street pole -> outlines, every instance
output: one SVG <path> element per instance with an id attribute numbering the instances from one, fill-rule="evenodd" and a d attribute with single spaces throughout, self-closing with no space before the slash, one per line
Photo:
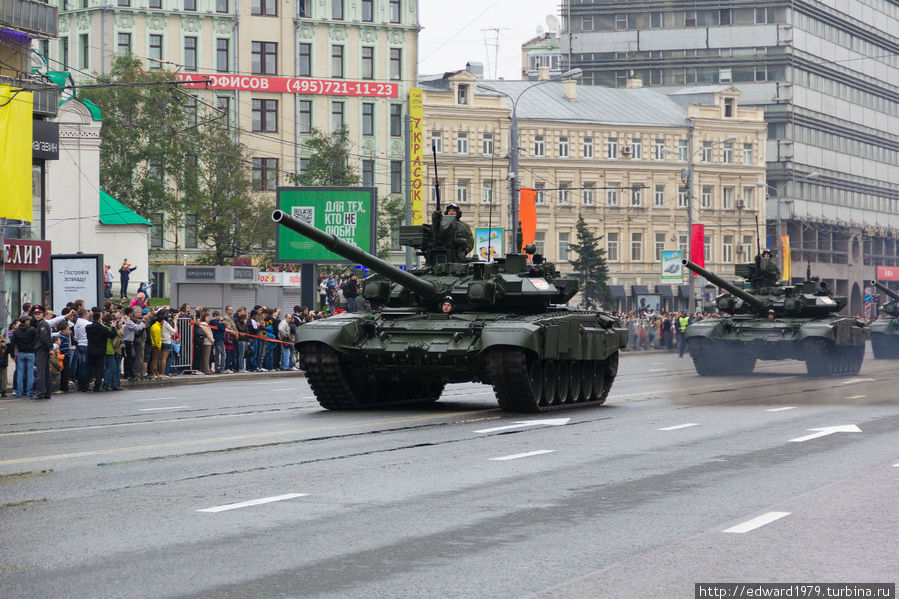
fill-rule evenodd
<path id="1" fill-rule="evenodd" d="M 693 142 L 695 125 L 691 119 L 688 128 L 688 145 L 687 149 L 688 155 L 687 182 L 687 212 L 688 228 L 687 259 L 692 261 L 693 208 L 693 186 L 694 163 Z M 688 272 L 688 314 L 693 314 L 696 308 L 695 293 L 695 276 L 692 272 Z"/>
<path id="2" fill-rule="evenodd" d="M 510 220 L 509 253 L 519 253 L 521 250 L 520 243 L 516 245 L 519 216 L 519 208 L 520 186 L 518 174 L 519 166 L 519 142 L 517 118 L 517 99 L 514 99 L 512 108 L 510 138 L 510 170 L 509 174 L 510 182 Z"/>

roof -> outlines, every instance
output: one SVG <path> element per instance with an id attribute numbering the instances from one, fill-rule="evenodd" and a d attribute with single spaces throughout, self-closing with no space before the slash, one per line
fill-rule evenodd
<path id="1" fill-rule="evenodd" d="M 102 121 L 102 115 L 100 109 L 90 99 L 84 98 L 76 98 L 75 96 L 71 96 L 66 99 L 59 102 L 58 106 L 60 107 L 66 103 L 73 100 L 84 105 L 89 111 L 93 120 Z"/>
<path id="2" fill-rule="evenodd" d="M 478 86 L 482 83 L 519 100 L 517 107 L 518 119 L 566 122 L 661 126 L 684 126 L 687 115 L 685 108 L 664 94 L 649 88 L 632 89 L 577 85 L 577 99 L 569 100 L 564 97 L 562 82 L 548 82 L 536 84 L 532 81 L 489 80 L 477 83 L 476 90 L 478 94 L 495 94 Z M 522 93 L 532 86 L 526 95 Z"/>
<path id="3" fill-rule="evenodd" d="M 100 222 L 109 225 L 116 225 L 137 224 L 153 226 L 151 222 L 148 221 L 135 212 L 125 206 L 120 202 L 104 191 L 100 189 Z"/>

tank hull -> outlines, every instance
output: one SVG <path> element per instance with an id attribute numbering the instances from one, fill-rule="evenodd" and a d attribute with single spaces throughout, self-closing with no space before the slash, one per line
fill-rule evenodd
<path id="1" fill-rule="evenodd" d="M 809 376 L 857 375 L 862 363 L 868 331 L 855 318 L 835 317 L 819 319 L 782 318 L 778 319 L 766 319 L 745 317 L 709 319 L 689 326 L 684 337 L 699 375 L 721 375 L 750 374 L 757 360 L 800 360 L 805 362 Z"/>
<path id="2" fill-rule="evenodd" d="M 871 342 L 873 353 L 875 359 L 899 359 L 899 319 L 893 318 L 882 318 L 873 322 L 869 325 Z"/>
<path id="3" fill-rule="evenodd" d="M 538 412 L 603 403 L 617 371 L 618 350 L 626 343 L 626 330 L 614 327 L 593 312 L 562 310 L 534 314 L 470 313 L 446 314 L 405 310 L 387 310 L 375 313 L 340 315 L 298 327 L 296 344 L 312 388 L 322 406 L 331 409 L 354 409 L 437 400 L 446 383 L 482 382 L 494 385 L 501 408 L 516 412 Z M 335 381 L 344 377 L 345 386 Z"/>

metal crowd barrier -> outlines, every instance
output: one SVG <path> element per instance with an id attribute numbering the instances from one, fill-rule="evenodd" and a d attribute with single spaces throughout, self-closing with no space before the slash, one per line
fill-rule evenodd
<path id="1" fill-rule="evenodd" d="M 193 357 L 193 332 L 190 318 L 178 318 L 176 324 L 176 328 L 179 337 L 178 342 L 181 342 L 181 350 L 179 354 L 175 356 L 172 366 L 175 369 L 181 371 L 192 369 Z"/>

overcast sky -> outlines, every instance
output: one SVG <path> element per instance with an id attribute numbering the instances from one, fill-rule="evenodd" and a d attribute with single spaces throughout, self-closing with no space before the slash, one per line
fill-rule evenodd
<path id="1" fill-rule="evenodd" d="M 558 0 L 419 0 L 420 23 L 423 28 L 419 38 L 419 74 L 434 74 L 462 69 L 468 61 L 484 63 L 486 79 L 495 75 L 509 79 L 521 79 L 521 45 L 536 36 L 538 25 L 546 31 L 546 15 L 557 15 Z M 499 46 L 497 55 L 496 32 L 487 30 L 499 29 Z"/>

